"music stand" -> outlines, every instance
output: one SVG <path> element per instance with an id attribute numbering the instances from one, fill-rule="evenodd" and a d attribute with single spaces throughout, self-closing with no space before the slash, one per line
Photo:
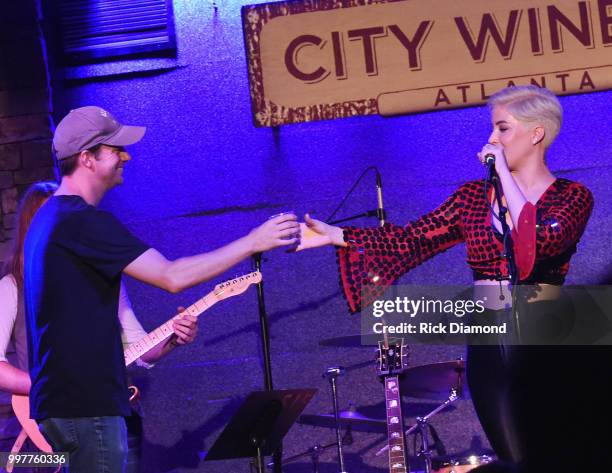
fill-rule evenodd
<path id="1" fill-rule="evenodd" d="M 294 389 L 290 390 L 260 391 L 251 392 L 244 401 L 204 458 L 205 461 L 252 457 L 256 459 L 258 473 L 264 473 L 265 469 L 263 457 L 267 455 L 271 455 L 281 443 L 283 438 L 316 392 L 316 389 Z"/>

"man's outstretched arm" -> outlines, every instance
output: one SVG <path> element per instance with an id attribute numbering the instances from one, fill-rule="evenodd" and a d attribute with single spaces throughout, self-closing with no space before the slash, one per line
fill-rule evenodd
<path id="1" fill-rule="evenodd" d="M 296 245 L 299 241 L 299 234 L 300 228 L 295 215 L 289 214 L 284 214 L 269 220 L 254 229 L 247 235 L 213 251 L 192 256 L 183 257 L 173 261 L 166 259 L 163 255 L 153 248 L 146 251 L 132 262 L 124 269 L 125 273 L 137 279 L 170 292 L 175 293 L 213 278 L 224 272 L 241 261 L 257 253 L 284 246 Z"/>

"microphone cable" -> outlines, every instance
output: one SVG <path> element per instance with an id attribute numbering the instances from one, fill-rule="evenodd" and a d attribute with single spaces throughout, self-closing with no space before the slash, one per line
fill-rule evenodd
<path id="1" fill-rule="evenodd" d="M 365 175 L 369 172 L 373 170 L 376 172 L 376 176 L 380 174 L 378 168 L 375 166 L 370 166 L 363 171 L 349 190 L 342 199 L 338 205 L 331 214 L 325 221 L 327 223 L 332 220 L 332 219 L 342 207 L 354 191 L 361 181 Z"/>

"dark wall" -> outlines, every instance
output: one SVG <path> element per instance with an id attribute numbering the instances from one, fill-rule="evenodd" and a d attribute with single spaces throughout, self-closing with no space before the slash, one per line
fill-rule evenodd
<path id="1" fill-rule="evenodd" d="M 216 13 L 209 2 L 174 1 L 179 55 L 168 69 L 151 74 L 91 79 L 91 75 L 121 73 L 145 67 L 144 61 L 63 71 L 71 80 L 61 81 L 58 74 L 53 84 L 55 123 L 71 108 L 92 103 L 110 109 L 122 122 L 149 127 L 144 140 L 132 148 L 133 159 L 125 169 L 125 184 L 109 193 L 103 205 L 121 218 L 139 236 L 170 258 L 211 250 L 241 236 L 273 214 L 289 209 L 326 218 L 359 174 L 371 164 L 379 167 L 384 180 L 386 205 L 392 222 L 404 223 L 441 203 L 462 182 L 483 176 L 475 155 L 490 134 L 490 121 L 485 107 L 391 118 L 367 117 L 289 126 L 276 131 L 252 127 L 238 2 L 221 2 Z M 146 409 L 144 458 L 146 472 L 193 471 L 220 472 L 249 472 L 246 461 L 200 463 L 203 452 L 209 449 L 245 394 L 263 387 L 256 295 L 252 289 L 243 296 L 219 303 L 201 318 L 197 342 L 180 349 L 149 371 L 137 371 Z M 317 387 L 319 391 L 306 410 L 309 414 L 331 412 L 330 392 L 322 373 L 331 364 L 350 368 L 339 384 L 341 409 L 353 404 L 366 415 L 383 417 L 383 391 L 368 360 L 373 360 L 372 348 L 321 347 L 320 340 L 359 332 L 359 318 L 349 315 L 339 289 L 333 249 L 323 249 L 292 255 L 277 250 L 266 255 L 264 266 L 266 298 L 271 324 L 274 383 L 277 388 Z M 606 276 L 610 260 L 606 243 L 610 240 L 610 135 L 608 121 L 612 92 L 562 97 L 566 118 L 561 135 L 550 150 L 549 163 L 557 175 L 584 182 L 595 194 L 596 207 L 570 271 L 569 282 L 596 283 Z M 136 312 L 148 330 L 172 316 L 177 305 L 187 305 L 212 289 L 217 280 L 174 296 L 129 279 L 128 287 Z M 456 453 L 486 443 L 469 400 L 460 400 L 452 410 L 438 415 L 433 422 L 448 450 Z M 470 284 L 464 249 L 461 245 L 416 269 L 401 280 L 407 283 L 432 284 Z M 373 455 L 385 442 L 385 434 L 354 433 L 354 443 L 347 447 L 350 472 L 386 471 L 387 457 Z M 295 455 L 313 446 L 334 441 L 332 429 L 296 425 L 286 438 L 285 456 Z M 462 347 L 415 346 L 410 348 L 412 366 L 463 356 Z M 373 177 L 360 186 L 341 214 L 350 215 L 375 206 Z M 415 398 L 406 407 L 408 423 L 434 406 L 433 402 Z M 305 457 L 286 472 L 313 471 Z M 335 462 L 333 449 L 320 456 L 323 463 Z M 252 270 L 247 261 L 228 276 Z M 330 465 L 320 471 L 338 471 Z M 359 221 L 360 226 L 377 222 Z"/>
<path id="2" fill-rule="evenodd" d="M 20 196 L 31 183 L 41 180 L 53 178 L 51 151 L 51 106 L 48 74 L 43 35 L 39 25 L 39 18 L 36 0 L 26 0 L 18 2 L 3 2 L 0 10 L 0 267 L 7 258 L 11 250 L 13 233 L 16 226 L 16 213 Z"/>

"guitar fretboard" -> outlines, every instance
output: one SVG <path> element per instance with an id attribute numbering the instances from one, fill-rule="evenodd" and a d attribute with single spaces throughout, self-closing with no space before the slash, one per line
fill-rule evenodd
<path id="1" fill-rule="evenodd" d="M 408 469 L 405 452 L 405 447 L 400 396 L 398 380 L 398 376 L 389 376 L 384 378 L 386 403 L 389 455 L 389 461 L 390 473 L 408 473 Z"/>
<path id="2" fill-rule="evenodd" d="M 128 366 L 142 356 L 172 336 L 174 332 L 173 327 L 173 320 L 186 314 L 197 316 L 219 301 L 217 297 L 214 293 L 210 293 L 197 301 L 186 309 L 151 332 L 138 341 L 133 343 L 126 348 L 124 352 L 126 366 Z"/>

